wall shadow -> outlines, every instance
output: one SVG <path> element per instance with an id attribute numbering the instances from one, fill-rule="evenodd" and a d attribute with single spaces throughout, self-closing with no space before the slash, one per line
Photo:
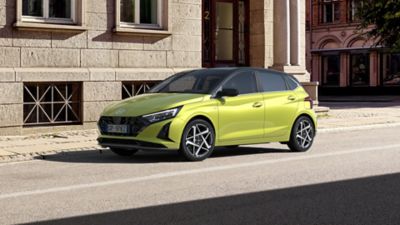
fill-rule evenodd
<path id="1" fill-rule="evenodd" d="M 376 225 L 380 224 L 391 225 L 399 224 L 400 220 L 400 173 L 394 174 L 305 186 L 237 195 L 156 206 L 118 211 L 38 222 L 34 223 L 39 225 L 56 224 L 73 224 L 77 225 L 84 224 L 135 224 L 146 225 L 163 224 L 167 225 L 192 224 L 225 224 L 229 225 L 238 224 L 260 224 L 265 225 L 269 224 L 306 225 Z"/>

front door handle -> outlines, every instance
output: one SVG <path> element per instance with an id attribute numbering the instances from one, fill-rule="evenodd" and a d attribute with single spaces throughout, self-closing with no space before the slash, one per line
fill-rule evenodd
<path id="1" fill-rule="evenodd" d="M 259 108 L 263 106 L 264 105 L 260 102 L 255 102 L 253 105 L 254 108 Z"/>
<path id="2" fill-rule="evenodd" d="M 293 101 L 297 100 L 296 99 L 296 97 L 292 95 L 291 94 L 288 98 L 288 100 Z"/>

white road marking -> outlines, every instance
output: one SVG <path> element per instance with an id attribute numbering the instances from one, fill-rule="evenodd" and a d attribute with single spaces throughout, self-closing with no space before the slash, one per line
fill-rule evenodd
<path id="1" fill-rule="evenodd" d="M 368 152 L 380 150 L 387 150 L 396 149 L 400 150 L 400 143 L 395 145 L 390 145 L 379 147 L 360 148 L 360 149 L 337 151 L 338 152 L 322 153 L 316 154 L 291 157 L 279 159 L 271 159 L 253 162 L 242 163 L 230 165 L 223 166 L 219 166 L 197 169 L 190 170 L 161 173 L 151 175 L 147 176 L 113 180 L 108 181 L 74 185 L 44 189 L 11 193 L 5 194 L 0 195 L 0 200 L 11 198 L 15 198 L 27 196 L 61 192 L 83 189 L 92 188 L 115 185 L 119 184 L 134 183 L 143 181 L 147 181 L 165 178 L 188 175 L 220 171 L 242 168 L 247 167 L 254 167 L 258 166 L 278 163 L 295 161 L 312 159 L 358 153 L 364 152 Z"/>

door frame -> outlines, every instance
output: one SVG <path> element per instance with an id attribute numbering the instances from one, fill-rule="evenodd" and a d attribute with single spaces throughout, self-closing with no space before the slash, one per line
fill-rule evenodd
<path id="1" fill-rule="evenodd" d="M 249 62 L 250 35 L 250 0 L 203 0 L 202 3 L 202 66 L 208 68 L 214 67 L 229 66 L 249 66 Z M 233 47 L 233 60 L 215 60 L 216 38 L 216 33 L 215 35 L 216 27 L 216 2 L 229 2 L 233 3 Z M 245 64 L 239 64 L 238 53 L 239 37 L 238 39 L 239 31 L 239 19 L 238 15 L 239 11 L 239 1 L 243 1 L 245 5 L 245 23 L 244 27 L 245 37 Z M 209 20 L 210 22 L 208 29 L 209 36 L 210 42 L 210 61 L 205 61 L 204 49 L 205 45 L 205 38 L 204 34 L 205 24 L 205 20 Z M 205 9 L 205 3 L 207 1 L 209 5 L 209 9 Z"/>

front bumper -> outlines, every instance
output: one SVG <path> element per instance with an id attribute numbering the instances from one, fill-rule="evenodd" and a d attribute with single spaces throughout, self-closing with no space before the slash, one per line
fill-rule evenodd
<path id="1" fill-rule="evenodd" d="M 168 148 L 165 145 L 147 142 L 134 140 L 121 139 L 111 138 L 105 138 L 99 137 L 97 140 L 100 146 L 104 147 L 113 148 L 123 149 L 132 150 L 138 149 L 143 150 L 172 150 Z"/>
<path id="2" fill-rule="evenodd" d="M 99 123 L 100 135 L 97 140 L 100 146 L 114 148 L 130 149 L 153 150 L 175 150 L 179 149 L 181 136 L 183 131 L 184 123 L 178 118 L 171 119 L 151 124 L 145 127 L 138 132 L 133 134 L 126 134 L 122 135 L 114 134 L 110 134 L 102 131 L 102 128 Z M 162 132 L 165 128 L 166 124 L 168 127 L 167 135 Z"/>

